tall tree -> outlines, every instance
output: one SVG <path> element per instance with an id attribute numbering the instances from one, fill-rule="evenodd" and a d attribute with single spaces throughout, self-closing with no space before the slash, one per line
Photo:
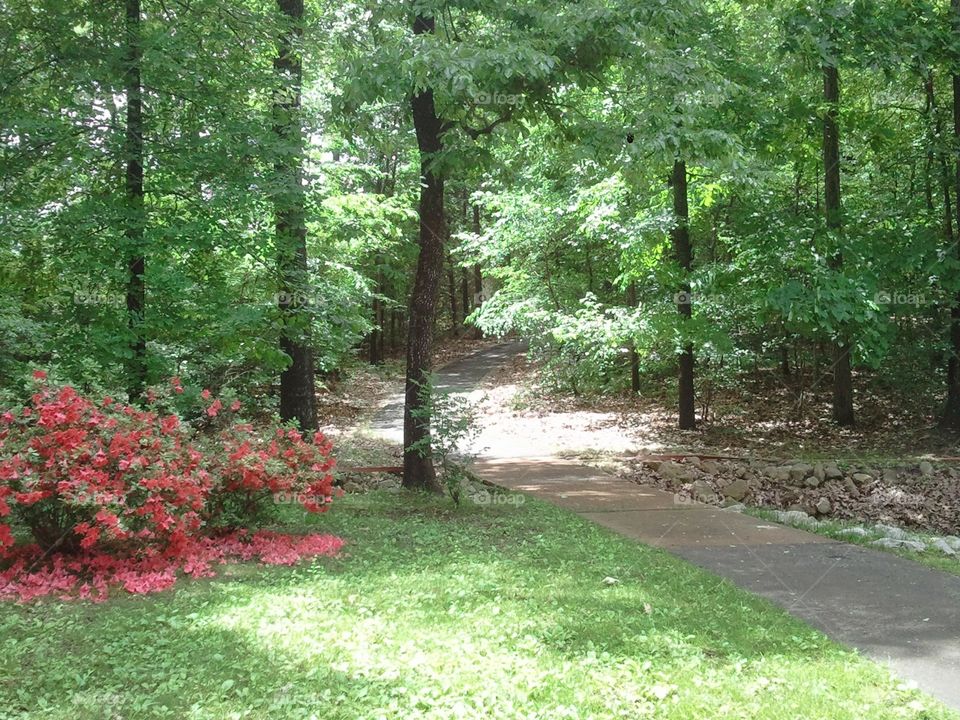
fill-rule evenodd
<path id="1" fill-rule="evenodd" d="M 839 72 L 835 62 L 825 62 L 822 67 L 825 109 L 823 123 L 824 206 L 827 228 L 838 236 L 842 228 L 841 184 L 838 117 L 840 97 Z M 842 337 L 835 342 L 833 368 L 833 418 L 839 425 L 848 426 L 854 425 L 853 391 L 849 339 Z M 831 266 L 837 271 L 844 265 L 842 251 L 838 248 L 831 257 Z"/>
<path id="2" fill-rule="evenodd" d="M 301 111 L 302 64 L 296 42 L 301 37 L 304 8 L 303 0 L 277 0 L 279 11 L 287 21 L 279 39 L 274 65 L 279 84 L 273 107 L 277 154 L 274 163 L 277 183 L 274 194 L 275 223 L 279 284 L 278 303 L 281 319 L 280 348 L 290 359 L 290 364 L 281 372 L 280 393 L 280 415 L 283 420 L 296 420 L 302 429 L 315 429 L 317 425 L 313 351 L 310 342 L 309 283 L 306 238 L 304 171 L 304 142 Z"/>
<path id="3" fill-rule="evenodd" d="M 141 75 L 142 50 L 141 37 L 141 0 L 125 0 L 125 44 L 124 81 L 126 97 L 125 157 L 125 215 L 124 232 L 126 243 L 127 270 L 126 303 L 131 340 L 129 353 L 128 392 L 131 398 L 138 398 L 145 386 L 147 373 L 146 356 L 146 341 L 143 324 L 145 307 L 145 250 L 144 245 L 145 227 L 143 109 Z"/>
<path id="4" fill-rule="evenodd" d="M 437 299 L 443 270 L 445 241 L 447 232 L 444 204 L 444 178 L 434 165 L 437 154 L 443 149 L 444 125 L 436 110 L 433 91 L 430 87 L 418 87 L 411 97 L 411 109 L 420 157 L 421 183 L 418 207 L 419 221 L 418 238 L 419 252 L 409 314 L 405 385 L 403 486 L 409 488 L 441 491 L 430 454 L 421 450 L 429 445 L 430 432 L 429 395 L 430 351 Z M 413 25 L 413 33 L 418 36 L 435 33 L 435 18 L 417 13 Z"/>
<path id="5" fill-rule="evenodd" d="M 941 420 L 941 426 L 960 430 L 960 291 L 954 298 L 950 311 L 949 352 L 946 377 L 947 396 Z M 957 231 L 960 232 L 960 67 L 957 63 L 957 59 L 951 53 L 952 69 L 953 114 L 954 125 L 953 131 L 955 162 L 954 185 L 956 222 Z M 950 36 L 955 40 L 960 37 L 960 0 L 952 0 L 950 10 Z M 953 241 L 950 250 L 960 259 L 960 248 Z"/>
<path id="6" fill-rule="evenodd" d="M 693 256 L 689 225 L 689 211 L 686 162 L 679 158 L 674 161 L 671 179 L 673 195 L 674 224 L 671 233 L 674 256 L 684 276 L 679 286 L 677 301 L 677 307 L 683 321 L 689 321 L 692 315 L 691 286 L 688 277 L 692 267 Z M 684 429 L 696 429 L 694 375 L 694 354 L 692 344 L 686 341 L 682 351 L 678 356 L 679 404 L 679 428 Z"/>

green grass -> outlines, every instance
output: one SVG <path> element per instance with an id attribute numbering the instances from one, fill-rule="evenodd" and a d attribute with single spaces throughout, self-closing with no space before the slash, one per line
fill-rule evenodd
<path id="1" fill-rule="evenodd" d="M 119 597 L 101 605 L 50 602 L 0 606 L 0 718 L 216 718 L 404 718 L 819 718 L 956 718 L 924 696 L 892 679 L 884 669 L 838 646 L 771 605 L 666 554 L 623 539 L 556 508 L 533 502 L 456 509 L 437 499 L 376 493 L 346 498 L 309 525 L 340 534 L 349 542 L 342 556 L 292 568 L 229 565 L 216 580 L 182 581 L 175 590 L 145 598 Z"/>
<path id="2" fill-rule="evenodd" d="M 951 556 L 942 553 L 936 549 L 930 548 L 923 552 L 917 552 L 902 548 L 887 548 L 869 544 L 873 541 L 884 537 L 883 533 L 874 530 L 868 521 L 848 521 L 824 519 L 819 521 L 815 528 L 802 523 L 794 524 L 798 528 L 851 544 L 861 545 L 879 551 L 892 553 L 935 569 L 960 576 L 960 554 Z M 753 516 L 785 524 L 789 524 L 777 519 L 774 510 L 748 507 L 745 512 Z M 933 533 L 910 529 L 909 533 L 912 539 L 921 540 L 929 544 L 932 539 L 940 536 Z M 841 531 L 853 527 L 862 527 L 870 533 L 864 537 L 845 534 Z"/>

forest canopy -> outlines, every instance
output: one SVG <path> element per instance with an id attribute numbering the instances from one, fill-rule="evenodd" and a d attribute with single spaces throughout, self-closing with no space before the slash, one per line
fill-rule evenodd
<path id="1" fill-rule="evenodd" d="M 810 395 L 827 393 L 833 422 L 852 426 L 865 401 L 861 389 L 922 399 L 950 429 L 960 421 L 960 2 L 914 0 L 783 2 L 673 1 L 327 3 L 321 0 L 5 1 L 0 14 L 0 397 L 22 398 L 35 368 L 91 391 L 126 392 L 134 402 L 150 386 L 174 375 L 193 385 L 241 394 L 261 409 L 311 429 L 318 424 L 314 392 L 352 364 L 406 355 L 406 448 L 430 435 L 424 406 L 433 338 L 441 334 L 514 334 L 528 341 L 557 390 L 581 394 L 667 391 L 682 429 L 709 421 L 711 394 L 759 375 L 789 378 Z M 429 459 L 407 451 L 405 483 L 435 485 Z"/>

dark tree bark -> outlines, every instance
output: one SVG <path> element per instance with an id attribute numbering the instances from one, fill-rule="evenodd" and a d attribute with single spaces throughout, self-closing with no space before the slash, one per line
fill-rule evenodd
<path id="1" fill-rule="evenodd" d="M 960 291 L 954 299 L 950 314 L 950 353 L 947 366 L 947 397 L 940 425 L 953 429 L 960 429 Z M 954 185 L 955 212 L 957 232 L 960 232 L 960 148 L 960 94 L 960 74 L 954 73 L 952 77 L 955 160 Z M 951 0 L 951 23 L 954 36 L 960 36 L 960 0 Z M 960 248 L 954 247 L 953 252 L 960 256 Z"/>
<path id="2" fill-rule="evenodd" d="M 469 285 L 470 279 L 470 271 L 466 268 L 462 268 L 461 273 L 461 281 L 460 285 L 461 293 L 461 305 L 462 311 L 461 324 L 465 323 L 466 317 L 470 314 L 471 310 L 470 289 Z"/>
<path id="3" fill-rule="evenodd" d="M 455 272 L 452 258 L 448 254 L 447 259 L 447 271 L 448 289 L 450 308 L 451 326 L 450 324 L 451 333 L 455 335 L 458 334 L 459 325 L 457 299 L 457 293 Z"/>
<path id="4" fill-rule="evenodd" d="M 403 486 L 409 489 L 422 489 L 441 492 L 430 453 L 412 449 L 415 444 L 428 444 L 430 440 L 429 398 L 425 394 L 431 368 L 430 352 L 437 300 L 443 271 L 444 247 L 447 231 L 444 207 L 444 180 L 442 175 L 433 169 L 432 160 L 443 147 L 443 123 L 437 114 L 432 89 L 424 88 L 416 91 L 410 100 L 421 163 L 421 184 L 419 202 L 419 228 L 418 235 L 419 253 L 409 315 L 405 386 Z M 416 35 L 434 33 L 435 18 L 417 14 L 412 28 Z"/>
<path id="5" fill-rule="evenodd" d="M 482 282 L 482 268 L 478 263 L 473 266 L 474 286 L 477 297 L 481 296 L 483 291 Z M 479 236 L 481 229 L 481 220 L 480 207 L 474 204 L 472 209 L 473 215 L 473 233 Z M 474 331 L 474 339 L 483 339 L 483 332 L 480 328 L 475 326 Z M 472 304 L 474 309 L 478 308 L 481 303 L 477 301 Z"/>
<path id="6" fill-rule="evenodd" d="M 384 290 L 383 270 L 379 267 L 380 261 L 378 257 L 378 268 L 376 274 L 376 282 L 374 298 L 372 305 L 374 326 L 369 337 L 369 362 L 373 365 L 379 365 L 383 363 L 384 357 L 383 345 L 384 305 L 382 298 Z"/>
<path id="7" fill-rule="evenodd" d="M 841 190 L 838 113 L 840 97 L 839 74 L 836 66 L 824 65 L 822 69 L 824 94 L 826 106 L 823 123 L 824 208 L 827 227 L 837 234 L 842 228 Z M 852 372 L 850 358 L 850 345 L 848 339 L 842 338 L 834 345 L 833 380 L 833 402 L 832 409 L 834 421 L 843 426 L 853 426 L 855 421 L 853 399 Z M 831 259 L 831 266 L 838 270 L 842 267 L 843 261 L 842 251 L 838 248 Z"/>
<path id="8" fill-rule="evenodd" d="M 689 215 L 686 165 L 683 160 L 677 159 L 674 163 L 671 181 L 675 222 L 671 233 L 674 256 L 686 277 L 692 268 L 693 254 L 689 231 Z M 679 404 L 679 428 L 684 429 L 696 429 L 694 377 L 694 354 L 692 345 L 687 344 L 678 358 Z M 691 283 L 685 278 L 679 287 L 677 299 L 678 312 L 684 322 L 690 319 L 692 315 Z"/>
<path id="9" fill-rule="evenodd" d="M 127 247 L 127 269 L 126 304 L 131 337 L 130 358 L 128 365 L 128 391 L 131 399 L 139 398 L 145 386 L 147 374 L 146 357 L 146 342 L 143 324 L 145 308 L 145 255 L 144 240 L 145 232 L 143 115 L 141 73 L 142 52 L 140 35 L 141 17 L 140 0 L 126 0 L 126 48 L 125 71 L 126 113 L 125 144 L 125 213 L 124 233 Z"/>
<path id="10" fill-rule="evenodd" d="M 635 396 L 640 390 L 640 383 L 639 360 L 635 345 L 632 342 L 629 348 L 629 355 L 631 382 L 631 391 Z M 627 303 L 630 308 L 637 308 L 637 299 L 636 282 L 631 282 L 627 289 Z"/>
<path id="11" fill-rule="evenodd" d="M 300 34 L 304 8 L 303 0 L 277 0 L 279 11 L 290 21 L 290 28 L 279 37 L 274 67 L 281 84 L 273 103 L 274 127 L 278 148 L 274 164 L 277 187 L 274 194 L 275 221 L 279 286 L 278 303 L 281 321 L 280 348 L 291 360 L 290 365 L 280 374 L 280 415 L 283 420 L 296 420 L 301 429 L 310 430 L 317 428 L 317 420 L 313 353 L 310 341 L 310 297 L 307 259 L 304 178 L 304 140 L 300 116 L 302 72 L 301 60 L 293 46 L 295 40 Z"/>

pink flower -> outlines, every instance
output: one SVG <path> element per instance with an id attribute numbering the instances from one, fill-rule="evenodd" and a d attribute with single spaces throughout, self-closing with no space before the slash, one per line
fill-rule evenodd
<path id="1" fill-rule="evenodd" d="M 240 410 L 241 408 L 241 404 L 239 400 L 234 400 L 230 407 L 230 411 L 236 412 Z"/>
<path id="2" fill-rule="evenodd" d="M 204 389 L 201 393 L 201 398 L 202 398 L 206 400 L 210 398 L 211 397 L 211 393 L 209 389 Z"/>
<path id="3" fill-rule="evenodd" d="M 206 412 L 208 416 L 212 417 L 216 417 L 218 413 L 222 408 L 221 400 L 217 399 L 207 408 Z"/>

